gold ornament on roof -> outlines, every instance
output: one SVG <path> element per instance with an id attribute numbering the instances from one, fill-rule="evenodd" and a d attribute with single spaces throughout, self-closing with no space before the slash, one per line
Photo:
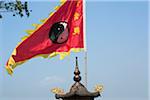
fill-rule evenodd
<path id="1" fill-rule="evenodd" d="M 56 88 L 51 89 L 51 92 L 55 94 L 64 94 L 64 90 L 60 88 L 56 87 Z"/>
<path id="2" fill-rule="evenodd" d="M 94 90 L 97 92 L 102 92 L 103 90 L 103 85 L 96 85 Z"/>

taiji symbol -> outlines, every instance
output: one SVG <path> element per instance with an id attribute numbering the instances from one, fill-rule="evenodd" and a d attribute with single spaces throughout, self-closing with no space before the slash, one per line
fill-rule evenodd
<path id="1" fill-rule="evenodd" d="M 69 32 L 68 26 L 67 22 L 61 22 L 63 21 L 55 23 L 54 23 L 51 28 L 49 34 L 49 38 L 53 41 L 51 42 L 56 43 L 60 44 L 66 42 L 68 40 Z"/>

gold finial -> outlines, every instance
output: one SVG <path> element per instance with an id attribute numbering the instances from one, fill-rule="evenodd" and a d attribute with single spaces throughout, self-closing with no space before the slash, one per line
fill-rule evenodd
<path id="1" fill-rule="evenodd" d="M 74 73 L 75 74 L 74 79 L 75 82 L 80 82 L 81 80 L 80 72 L 78 66 L 78 58 L 76 56 L 76 65 Z"/>

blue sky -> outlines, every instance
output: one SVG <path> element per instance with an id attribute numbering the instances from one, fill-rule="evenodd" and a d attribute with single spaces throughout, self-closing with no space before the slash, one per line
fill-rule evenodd
<path id="1" fill-rule="evenodd" d="M 88 87 L 87 87 L 89 91 L 94 91 L 94 86 L 97 84 L 104 84 L 104 91 L 101 96 L 95 100 L 148 100 L 148 2 L 144 1 L 125 1 L 127 2 L 109 1 L 106 2 L 102 1 L 87 1 L 86 8 L 86 23 L 88 58 Z M 32 9 L 31 17 L 27 18 L 14 17 L 10 14 L 5 14 L 3 19 L 0 22 L 1 27 L 0 28 L 0 70 L 0 100 L 55 100 L 54 95 L 49 90 L 54 87 L 58 87 L 63 88 L 67 93 L 70 87 L 73 83 L 73 74 L 75 62 L 75 57 L 78 56 L 79 58 L 79 66 L 81 73 L 82 79 L 82 83 L 84 83 L 84 52 L 77 53 L 73 53 L 67 57 L 63 60 L 59 60 L 59 57 L 55 57 L 51 59 L 36 58 L 32 59 L 15 69 L 14 75 L 12 77 L 8 75 L 4 68 L 4 66 L 16 44 L 21 41 L 21 37 L 25 35 L 25 30 L 33 29 L 32 23 L 40 23 L 39 20 L 47 17 L 48 15 L 59 2 L 43 1 L 34 1 L 29 3 L 30 9 Z"/>

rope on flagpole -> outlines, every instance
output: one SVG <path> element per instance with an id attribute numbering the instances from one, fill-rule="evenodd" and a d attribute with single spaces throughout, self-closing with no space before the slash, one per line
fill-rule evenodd
<path id="1" fill-rule="evenodd" d="M 85 85 L 87 88 L 87 51 L 85 51 Z"/>
<path id="2" fill-rule="evenodd" d="M 83 25 L 84 37 L 84 43 L 85 55 L 85 59 L 84 57 L 85 63 L 85 74 L 84 72 L 85 76 L 85 85 L 87 88 L 87 49 L 86 36 L 86 2 L 87 1 L 83 0 L 83 19 L 84 17 L 83 21 Z"/>

